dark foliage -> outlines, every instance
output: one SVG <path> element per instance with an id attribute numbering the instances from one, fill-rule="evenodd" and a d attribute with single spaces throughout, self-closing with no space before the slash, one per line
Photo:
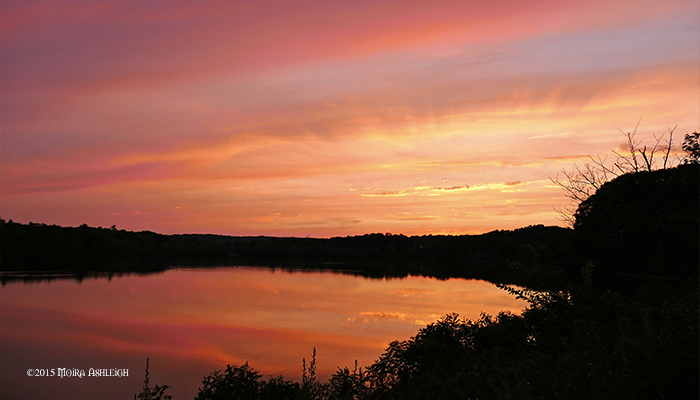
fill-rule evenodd
<path id="1" fill-rule="evenodd" d="M 213 372 L 202 380 L 202 386 L 194 400 L 227 400 L 231 399 L 250 400 L 257 400 L 261 387 L 260 379 L 261 375 L 246 363 L 241 366 L 233 366 L 228 365 L 224 371 L 219 370 Z"/>
<path id="2" fill-rule="evenodd" d="M 675 288 L 646 285 L 635 297 L 613 294 L 597 295 L 584 285 L 565 291 L 536 292 L 504 286 L 510 292 L 529 301 L 531 306 L 520 315 L 501 313 L 494 317 L 483 315 L 478 320 L 463 320 L 454 313 L 422 328 L 414 338 L 390 343 L 383 355 L 365 370 L 341 368 L 325 383 L 317 382 L 315 375 L 315 352 L 307 369 L 306 360 L 301 384 L 286 381 L 281 376 L 262 381 L 260 374 L 246 364 L 239 367 L 228 366 L 225 372 L 217 371 L 205 378 L 196 399 L 461 399 L 477 398 L 494 399 L 698 399 L 698 365 L 700 315 L 697 279 L 690 279 Z"/>
<path id="3" fill-rule="evenodd" d="M 682 147 L 686 154 L 683 160 L 684 164 L 700 164 L 700 132 L 693 132 L 693 133 L 685 135 Z"/>
<path id="4" fill-rule="evenodd" d="M 697 275 L 699 262 L 700 194 L 700 168 L 696 165 L 682 165 L 676 168 L 623 175 L 604 185 L 589 199 L 581 203 L 576 213 L 574 250 L 578 257 L 568 271 L 571 277 L 581 273 L 577 270 L 589 259 L 595 266 L 596 283 L 600 290 L 630 291 L 645 283 L 648 279 L 679 280 L 685 277 Z"/>
<path id="5" fill-rule="evenodd" d="M 541 294 L 521 316 L 503 313 L 494 318 L 485 315 L 477 321 L 463 321 L 453 314 L 422 329 L 417 336 L 407 341 L 393 342 L 379 360 L 368 369 L 372 398 L 402 398 L 407 399 L 436 398 L 499 398 L 518 399 L 541 398 L 585 399 L 594 398 L 627 399 L 698 398 L 698 296 L 694 281 L 684 291 L 671 299 L 658 296 L 632 299 L 618 295 L 593 296 L 582 291 L 573 296 L 562 293 Z"/>
<path id="6" fill-rule="evenodd" d="M 301 384 L 285 380 L 283 376 L 271 377 L 267 380 L 261 380 L 261 376 L 258 371 L 252 368 L 246 363 L 241 366 L 234 366 L 228 365 L 224 371 L 215 371 L 204 378 L 195 400 L 218 400 L 239 399 L 243 400 L 292 399 L 306 400 L 331 398 L 335 399 L 344 397 L 334 397 L 339 393 L 345 395 L 346 391 L 338 391 L 337 387 L 332 384 L 322 384 L 316 380 L 316 351 L 314 348 L 312 358 L 307 369 L 306 360 L 303 361 L 303 372 Z M 329 387 L 335 389 L 329 391 Z M 343 385 L 342 390 L 347 388 Z"/>

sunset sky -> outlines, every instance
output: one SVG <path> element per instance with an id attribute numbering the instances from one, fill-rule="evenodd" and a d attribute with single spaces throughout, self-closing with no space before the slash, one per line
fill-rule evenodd
<path id="1" fill-rule="evenodd" d="M 646 142 L 677 124 L 676 139 L 700 128 L 700 4 L 697 0 L 479 1 L 149 1 L 103 0 L 19 1 L 0 1 L 0 218 L 72 226 L 83 224 L 154 232 L 326 237 L 381 232 L 421 234 L 471 234 L 537 224 L 562 225 L 552 207 L 567 205 L 567 198 L 548 179 L 590 155 L 606 155 L 626 140 L 618 130 L 631 131 L 641 119 L 637 136 Z"/>

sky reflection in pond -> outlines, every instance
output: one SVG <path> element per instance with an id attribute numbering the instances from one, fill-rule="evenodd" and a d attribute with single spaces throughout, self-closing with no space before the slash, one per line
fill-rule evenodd
<path id="1" fill-rule="evenodd" d="M 481 312 L 495 314 L 502 310 L 521 311 L 526 305 L 488 282 L 462 279 L 440 280 L 422 277 L 375 279 L 329 272 L 274 270 L 262 268 L 235 267 L 211 269 L 178 269 L 147 276 L 128 275 L 110 279 L 89 279 L 81 282 L 61 280 L 50 283 L 9 284 L 1 288 L 0 318 L 1 392 L 4 398 L 128 398 L 141 389 L 146 356 L 151 358 L 151 384 L 166 383 L 173 387 L 168 391 L 178 398 L 193 398 L 204 375 L 228 365 L 247 362 L 266 376 L 282 374 L 288 379 L 300 379 L 302 358 L 309 360 L 314 346 L 317 350 L 318 375 L 324 380 L 340 366 L 369 365 L 383 352 L 389 342 L 414 336 L 420 327 L 454 311 L 467 318 L 477 318 Z M 91 368 L 129 368 L 129 378 L 83 378 L 27 377 L 30 368 Z"/>

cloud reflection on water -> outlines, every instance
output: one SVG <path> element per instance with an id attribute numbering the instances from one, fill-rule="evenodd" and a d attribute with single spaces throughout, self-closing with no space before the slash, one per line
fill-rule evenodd
<path id="1" fill-rule="evenodd" d="M 151 357 L 155 382 L 169 384 L 177 398 L 193 396 L 203 376 L 228 364 L 248 363 L 265 374 L 284 374 L 287 379 L 300 379 L 302 358 L 309 359 L 313 348 L 318 350 L 318 374 L 324 380 L 340 366 L 369 365 L 381 354 L 390 341 L 412 337 L 421 326 L 451 312 L 475 319 L 482 312 L 495 314 L 502 310 L 520 311 L 526 305 L 487 282 L 461 279 L 440 280 L 414 276 L 390 279 L 374 279 L 328 272 L 292 271 L 240 267 L 215 269 L 178 269 L 155 275 L 118 277 L 111 279 L 88 279 L 79 284 L 73 281 L 3 286 L 2 291 L 2 383 L 3 391 L 10 394 L 16 390 L 47 395 L 72 397 L 89 386 L 77 381 L 64 392 L 56 389 L 57 382 L 46 380 L 42 382 L 22 376 L 28 368 L 74 367 L 87 368 L 97 364 L 130 369 L 130 376 L 121 381 L 103 381 L 95 388 L 116 397 L 130 396 L 140 388 L 145 357 Z M 55 365 L 45 365 L 47 359 L 54 359 Z M 118 359 L 129 365 L 112 365 Z"/>

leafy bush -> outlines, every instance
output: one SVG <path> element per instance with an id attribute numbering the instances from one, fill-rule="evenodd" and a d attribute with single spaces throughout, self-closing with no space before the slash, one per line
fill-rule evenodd
<path id="1" fill-rule="evenodd" d="M 262 385 L 260 381 L 261 375 L 246 363 L 241 366 L 235 366 L 227 365 L 225 371 L 217 370 L 203 378 L 202 385 L 194 400 L 226 400 L 230 399 L 251 400 L 257 399 Z"/>
<path id="2" fill-rule="evenodd" d="M 611 293 L 598 295 L 586 285 L 559 291 L 540 292 L 503 286 L 512 293 L 529 301 L 530 306 L 520 315 L 503 312 L 494 317 L 484 314 L 476 320 L 461 319 L 457 314 L 451 314 L 421 329 L 416 336 L 406 340 L 391 342 L 384 353 L 368 368 L 339 368 L 326 383 L 318 382 L 315 375 L 315 351 L 308 368 L 305 360 L 301 384 L 285 381 L 281 376 L 260 382 L 260 374 L 246 364 L 240 367 L 227 367 L 226 372 L 217 371 L 206 377 L 196 399 L 401 399 L 451 399 L 455 398 L 522 399 L 545 398 L 570 399 L 690 399 L 698 397 L 697 377 L 700 372 L 698 368 L 700 314 L 697 279 L 688 279 L 681 287 L 647 285 L 634 297 Z"/>

